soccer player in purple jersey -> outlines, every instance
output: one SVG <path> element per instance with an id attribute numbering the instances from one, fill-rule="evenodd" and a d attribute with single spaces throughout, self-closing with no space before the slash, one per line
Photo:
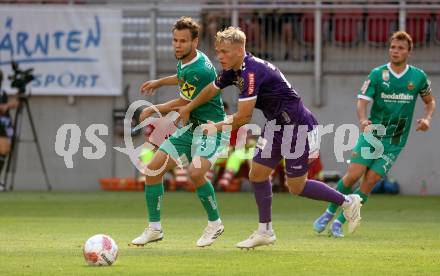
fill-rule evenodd
<path id="1" fill-rule="evenodd" d="M 277 67 L 268 62 L 253 56 L 245 51 L 246 36 L 239 28 L 231 27 L 217 33 L 215 44 L 217 55 L 223 71 L 214 82 L 206 86 L 196 98 L 187 105 L 179 109 L 181 120 L 185 123 L 191 110 L 215 96 L 219 90 L 231 85 L 238 87 L 240 91 L 237 112 L 224 121 L 210 124 L 207 128 L 210 132 L 221 131 L 224 125 L 231 125 L 235 129 L 247 123 L 251 120 L 254 107 L 262 110 L 267 120 L 262 134 L 257 145 L 257 149 L 251 165 L 249 177 L 253 187 L 259 214 L 259 228 L 247 239 L 237 244 L 238 248 L 253 248 L 259 246 L 273 244 L 276 238 L 272 225 L 271 213 L 272 203 L 272 188 L 270 176 L 277 164 L 284 158 L 288 185 L 291 193 L 300 196 L 334 203 L 342 207 L 349 224 L 349 231 L 353 232 L 360 223 L 360 214 L 361 200 L 358 195 L 350 195 L 346 196 L 321 182 L 307 179 L 308 162 L 310 157 L 317 154 L 319 147 L 317 129 L 317 122 L 312 113 L 304 106 L 300 97 Z M 294 149 L 293 155 L 290 149 Z"/>

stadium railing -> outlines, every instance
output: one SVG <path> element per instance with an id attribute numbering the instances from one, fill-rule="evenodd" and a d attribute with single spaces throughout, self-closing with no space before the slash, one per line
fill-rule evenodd
<path id="1" fill-rule="evenodd" d="M 175 70 L 174 58 L 172 54 L 170 29 L 174 21 L 182 15 L 192 16 L 200 20 L 203 29 L 200 47 L 214 60 L 215 53 L 213 45 L 213 38 L 216 32 L 234 23 L 241 27 L 248 37 L 248 50 L 261 57 L 275 62 L 279 67 L 287 72 L 312 73 L 315 69 L 314 65 L 317 48 L 315 46 L 315 10 L 322 11 L 320 52 L 322 57 L 322 71 L 333 73 L 365 73 L 365 69 L 383 62 L 390 34 L 406 25 L 406 29 L 413 37 L 415 43 L 416 51 L 412 58 L 412 62 L 434 72 L 440 73 L 440 67 L 434 66 L 440 62 L 440 1 L 355 1 L 324 2 L 320 1 L 183 1 L 176 1 L 68 0 L 48 0 L 44 1 L 20 0 L 0 1 L 6 4 L 68 4 L 73 5 L 102 4 L 120 6 L 123 11 L 123 71 L 128 72 L 166 72 Z M 153 12 L 156 28 L 151 29 Z M 134 5 L 123 5 L 128 2 Z M 151 30 L 156 32 L 153 36 Z"/>

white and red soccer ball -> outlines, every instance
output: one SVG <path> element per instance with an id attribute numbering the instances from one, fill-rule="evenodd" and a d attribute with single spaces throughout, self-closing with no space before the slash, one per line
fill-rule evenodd
<path id="1" fill-rule="evenodd" d="M 154 146 L 158 147 L 178 129 L 174 123 L 175 117 L 174 119 L 173 114 L 169 115 L 167 113 L 167 116 L 158 118 L 152 118 L 151 123 L 147 125 L 144 129 L 145 140 Z"/>
<path id="2" fill-rule="evenodd" d="M 84 245 L 83 250 L 84 257 L 87 263 L 92 266 L 107 266 L 111 265 L 116 261 L 118 254 L 118 247 L 114 240 L 110 236 L 102 234 L 98 234 L 89 238 Z"/>

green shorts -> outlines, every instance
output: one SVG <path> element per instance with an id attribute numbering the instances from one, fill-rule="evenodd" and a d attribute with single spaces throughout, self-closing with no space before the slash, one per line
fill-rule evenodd
<path id="1" fill-rule="evenodd" d="M 212 164 L 214 164 L 218 158 L 225 154 L 227 157 L 230 135 L 230 133 L 219 133 L 214 136 L 208 136 L 193 132 L 192 128 L 184 128 L 179 129 L 159 147 L 159 149 L 169 155 L 179 164 L 186 165 L 192 162 L 192 159 L 197 156 L 207 159 Z"/>
<path id="2" fill-rule="evenodd" d="M 363 156 L 361 149 L 364 148 L 368 149 L 371 154 L 375 149 L 365 138 L 363 133 L 359 138 L 356 145 L 352 151 L 351 163 L 355 163 L 363 165 L 370 169 L 374 171 L 383 177 L 390 171 L 397 158 L 401 152 L 402 148 L 390 147 L 389 145 L 383 144 L 384 150 L 382 154 L 376 157 L 371 158 L 365 158 L 368 156 Z"/>

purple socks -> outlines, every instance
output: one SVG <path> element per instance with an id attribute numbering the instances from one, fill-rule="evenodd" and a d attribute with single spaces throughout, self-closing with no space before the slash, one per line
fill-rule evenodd
<path id="1" fill-rule="evenodd" d="M 303 190 L 300 196 L 323 201 L 331 202 L 341 206 L 344 203 L 345 199 L 344 195 L 323 183 L 315 180 L 307 180 Z M 259 214 L 259 223 L 267 223 L 271 222 L 272 200 L 272 186 L 269 180 L 259 182 L 252 182 L 254 193 Z"/>
<path id="2" fill-rule="evenodd" d="M 345 198 L 343 194 L 330 187 L 323 183 L 319 181 L 313 180 L 307 180 L 303 190 L 300 196 L 309 198 L 317 200 L 325 201 L 334 203 L 340 206 L 344 203 Z"/>
<path id="3" fill-rule="evenodd" d="M 267 181 L 259 182 L 252 182 L 252 184 L 257 205 L 259 214 L 259 222 L 262 223 L 266 223 L 271 222 L 272 200 L 272 186 L 269 180 L 265 180 Z"/>

